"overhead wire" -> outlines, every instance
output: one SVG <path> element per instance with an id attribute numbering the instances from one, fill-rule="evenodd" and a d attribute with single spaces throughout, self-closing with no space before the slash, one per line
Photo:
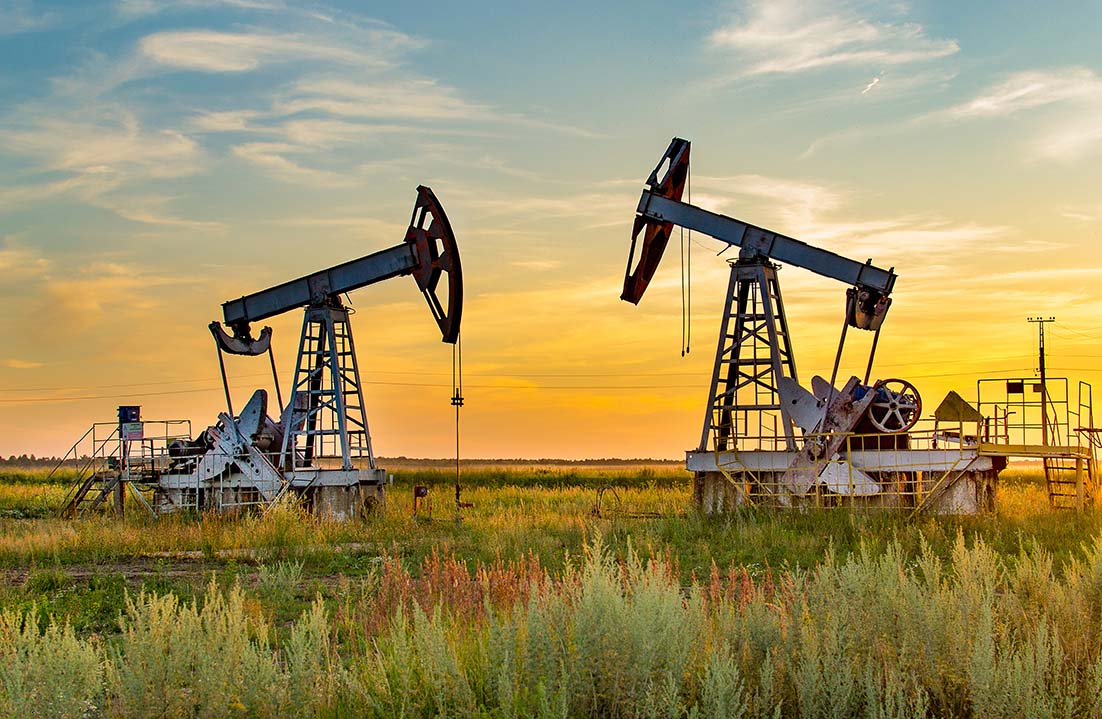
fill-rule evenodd
<path id="1" fill-rule="evenodd" d="M 1102 335 L 1083 332 L 1066 326 L 1059 327 L 1061 328 L 1051 327 L 1047 329 L 1057 336 L 1066 339 L 1076 340 L 1077 339 L 1066 334 L 1065 331 L 1070 332 L 1079 337 L 1088 340 L 1095 341 L 1102 340 Z"/>
<path id="2" fill-rule="evenodd" d="M 698 372 L 616 372 L 612 373 L 482 373 L 472 375 L 478 377 L 508 379 L 595 379 L 609 377 L 697 377 Z M 0 404 L 11 404 L 157 396 L 200 393 L 216 391 L 217 386 L 174 390 L 129 392 L 109 394 L 0 398 Z M 600 384 L 534 385 L 530 386 L 491 384 L 468 385 L 480 389 L 555 390 L 616 389 L 674 389 L 697 387 L 689 384 L 642 384 L 612 385 Z M 35 391 L 48 392 L 86 389 L 97 390 L 168 385 L 210 381 L 211 377 L 138 383 L 76 386 L 9 388 L 0 390 L 4 393 Z M 364 380 L 364 384 L 383 386 L 448 387 L 448 384 L 375 380 Z M 443 372 L 394 371 L 380 370 L 370 374 L 377 375 L 445 376 Z M 980 370 L 927 374 L 909 376 L 924 378 L 981 374 Z M 943 360 L 921 363 L 930 366 L 960 364 L 960 360 Z M 462 387 L 462 377 L 453 371 L 453 389 Z M 902 363 L 881 364 L 881 368 L 897 368 L 909 366 Z M 1102 359 L 1102 355 L 1078 355 L 1064 355 L 1069 357 Z M 1054 368 L 1063 371 L 1102 371 L 1098 369 Z M 1022 368 L 983 370 L 983 372 L 997 372 L 1018 371 Z M 256 377 L 267 377 L 268 373 L 239 376 L 238 380 Z M 1022 355 L 1005 355 L 988 359 L 1018 359 Z M 460 359 L 457 353 L 456 370 L 460 367 Z"/>
<path id="3" fill-rule="evenodd" d="M 536 385 L 468 384 L 467 387 L 490 390 L 531 391 L 543 390 L 552 391 L 562 390 L 571 391 L 622 390 L 651 390 L 697 388 L 697 384 L 643 385 L 616 385 L 598 384 L 576 385 Z M 213 392 L 220 391 L 218 387 L 146 393 L 132 393 L 51 397 L 5 398 L 0 399 L 0 404 L 27 404 L 45 402 L 62 402 L 107 399 L 120 399 Z M 441 388 L 447 388 L 449 384 L 406 382 L 391 382 L 363 380 L 361 384 L 379 386 Z"/>
<path id="4" fill-rule="evenodd" d="M 699 376 L 697 372 L 609 372 L 607 373 L 475 373 L 474 377 L 521 379 L 537 378 L 565 378 L 646 377 Z M 12 388 L 0 388 L 0 393 L 27 392 L 50 392 L 128 388 L 154 386 L 152 387 L 213 381 L 211 377 L 200 378 L 129 383 L 94 385 L 79 385 L 47 386 Z M 446 372 L 425 372 L 410 370 L 372 370 L 371 375 L 448 376 Z M 269 373 L 238 375 L 237 380 L 269 376 Z M 201 387 L 190 391 L 204 391 Z"/>
<path id="5" fill-rule="evenodd" d="M 197 382 L 210 382 L 213 377 L 204 377 L 202 378 L 154 381 L 146 382 L 111 384 L 41 387 L 1 388 L 0 393 L 36 391 L 50 392 L 55 391 L 90 390 L 97 390 L 118 388 L 173 385 L 174 384 L 187 384 Z M 266 377 L 268 373 L 256 373 L 258 374 L 243 375 L 244 378 Z"/>
<path id="6" fill-rule="evenodd" d="M 699 372 L 616 372 L 500 372 L 474 373 L 471 377 L 503 379 L 594 379 L 613 377 L 697 377 Z M 0 394 L 31 392 L 96 391 L 119 389 L 183 385 L 201 382 L 211 382 L 215 377 L 202 377 L 167 379 L 125 383 L 15 387 L 0 388 Z M 429 372 L 414 370 L 392 370 L 372 369 L 370 375 L 417 376 L 455 376 L 453 372 Z M 213 391 L 212 387 L 148 392 L 118 393 L 119 396 L 156 396 L 162 394 L 180 394 Z M 1024 359 L 1028 355 L 1021 353 L 986 356 L 984 360 L 1013 360 Z M 922 366 L 957 365 L 961 363 L 959 358 L 921 362 Z M 1102 359 L 1102 354 L 1060 354 L 1065 358 Z M 268 372 L 237 375 L 237 381 L 270 376 Z M 914 364 L 896 362 L 880 364 L 880 368 L 906 368 Z M 374 380 L 365 383 L 383 385 L 408 386 L 408 383 Z M 35 401 L 34 398 L 2 398 L 0 402 Z M 78 397 L 64 397 L 58 399 L 98 399 L 98 396 Z M 609 386 L 603 383 L 593 387 L 600 388 Z M 448 386 L 438 384 L 425 386 Z M 970 374 L 970 371 L 956 374 Z M 53 398 L 41 398 L 46 401 Z"/>
<path id="7" fill-rule="evenodd" d="M 107 395 L 56 397 L 6 398 L 0 399 L 0 404 L 20 404 L 44 402 L 80 401 L 87 400 L 143 397 L 185 394 L 220 391 L 218 387 L 181 390 L 143 393 L 126 393 Z"/>
<path id="8" fill-rule="evenodd" d="M 699 389 L 699 384 L 630 384 L 620 385 L 598 384 L 566 385 L 529 385 L 469 384 L 465 387 L 494 391 L 619 391 Z M 9 398 L 0 399 L 0 404 L 26 404 L 44 402 L 61 402 L 133 398 L 213 392 L 219 391 L 217 387 L 145 393 L 51 397 Z M 979 370 L 941 373 L 909 374 L 908 377 L 916 379 L 973 376 L 985 374 L 1013 372 L 1027 372 L 1031 370 L 1021 367 L 991 370 Z M 401 387 L 448 388 L 448 383 L 395 382 L 364 380 L 364 385 Z M 1102 368 L 1075 368 L 1053 367 L 1058 371 L 1079 371 L 1102 372 Z"/>
<path id="9" fill-rule="evenodd" d="M 467 387 L 493 391 L 641 391 L 699 389 L 698 384 L 635 384 L 613 385 L 603 384 L 539 385 L 468 384 Z M 108 399 L 123 399 L 217 392 L 217 387 L 188 389 L 149 392 L 47 397 L 0 398 L 0 405 L 86 401 Z M 909 378 L 918 379 L 976 376 L 984 374 L 1019 372 L 1030 372 L 1030 368 L 1013 367 L 1007 368 L 938 373 L 908 374 Z M 363 380 L 364 385 L 403 387 L 446 388 L 448 384 L 425 382 L 397 382 L 374 380 Z M 1102 368 L 1052 367 L 1057 371 L 1102 372 Z M 457 353 L 456 362 L 457 371 L 456 380 L 452 387 L 459 390 L 461 400 L 463 384 L 459 373 L 460 361 Z"/>

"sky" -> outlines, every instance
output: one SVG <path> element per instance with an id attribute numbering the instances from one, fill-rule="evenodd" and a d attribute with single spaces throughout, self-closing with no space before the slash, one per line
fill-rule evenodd
<path id="1" fill-rule="evenodd" d="M 470 457 L 679 457 L 699 439 L 728 272 L 723 242 L 689 236 L 690 352 L 682 357 L 682 267 L 675 240 L 638 308 L 618 300 L 641 185 L 674 135 L 691 139 L 693 203 L 895 271 L 899 277 L 877 351 L 876 376 L 908 378 L 920 389 L 929 412 L 950 388 L 973 400 L 979 376 L 1031 376 L 1037 365 L 1035 315 L 1055 316 L 1047 337 L 1049 374 L 1102 382 L 1102 16 L 1102 2 L 950 2 L 619 2 L 315 3 L 272 0 L 122 0 L 58 3 L 0 0 L 0 455 L 61 455 L 94 422 L 112 422 L 118 404 L 141 404 L 145 419 L 189 419 L 198 433 L 225 409 L 215 349 L 206 325 L 219 317 L 221 302 L 402 242 L 419 183 L 433 187 L 456 232 L 464 271 L 462 456 Z M 384 456 L 449 457 L 455 452 L 455 418 L 450 403 L 452 359 L 411 277 L 402 277 L 352 292 L 353 324 L 376 452 Z M 845 287 L 793 266 L 779 271 L 800 379 L 830 372 L 843 315 Z M 232 357 L 226 363 L 237 407 L 272 380 L 264 359 Z M 289 385 L 302 318 L 298 310 L 270 320 L 281 383 Z M 840 373 L 862 374 L 871 336 L 851 332 Z"/>

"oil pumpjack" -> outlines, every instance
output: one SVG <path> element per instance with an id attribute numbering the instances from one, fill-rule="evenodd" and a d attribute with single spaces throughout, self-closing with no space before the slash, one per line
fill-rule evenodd
<path id="1" fill-rule="evenodd" d="M 686 468 L 695 473 L 695 498 L 705 512 L 719 512 L 736 505 L 804 506 L 810 503 L 905 507 L 950 512 L 976 512 L 991 506 L 997 474 L 1005 462 L 982 455 L 962 441 L 949 448 L 936 432 L 927 435 L 912 431 L 921 414 L 921 397 L 910 381 L 890 379 L 869 383 L 875 351 L 896 279 L 894 270 L 859 262 L 772 231 L 682 202 L 689 174 L 690 142 L 675 137 L 646 183 L 637 208 L 621 299 L 637 305 L 654 276 L 675 224 L 739 248 L 738 258 L 730 262 L 730 276 L 703 426 L 698 446 L 687 452 Z M 813 377 L 810 392 L 800 385 L 778 278 L 778 262 L 848 284 L 841 337 L 831 380 Z M 853 376 L 840 387 L 834 387 L 847 331 L 849 327 L 875 332 L 863 381 Z"/>
<path id="2" fill-rule="evenodd" d="M 412 218 L 404 241 L 390 248 L 222 304 L 225 327 L 214 321 L 209 326 L 216 343 L 227 404 L 217 423 L 190 440 L 176 440 L 167 445 L 168 465 L 150 474 L 145 486 L 153 485 L 152 507 L 158 514 L 183 509 L 223 509 L 251 505 L 269 505 L 290 492 L 301 497 L 317 513 L 341 519 L 352 516 L 384 499 L 385 471 L 376 466 L 348 309 L 340 297 L 347 292 L 399 276 L 412 274 L 439 328 L 444 342 L 454 344 L 459 336 L 463 302 L 462 270 L 454 233 L 439 201 L 428 187 L 419 186 Z M 267 390 L 257 389 L 241 411 L 235 415 L 222 354 L 269 356 L 280 409 L 277 420 L 269 416 Z M 272 331 L 266 326 L 254 338 L 253 323 L 302 307 L 304 317 L 291 393 L 283 405 L 271 347 Z M 441 280 L 447 280 L 447 291 L 442 302 Z"/>

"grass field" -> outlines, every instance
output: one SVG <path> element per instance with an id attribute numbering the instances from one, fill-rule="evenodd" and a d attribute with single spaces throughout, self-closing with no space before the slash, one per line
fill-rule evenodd
<path id="1" fill-rule="evenodd" d="M 251 517 L 91 518 L 73 522 L 50 517 L 67 489 L 34 472 L 0 477 L 0 710 L 12 716 L 775 716 L 1088 716 L 1102 713 L 1102 520 L 1097 513 L 1050 512 L 1038 472 L 1027 469 L 1004 471 L 996 516 L 903 520 L 898 514 L 831 510 L 779 514 L 750 511 L 722 518 L 703 518 L 692 512 L 689 476 L 673 464 L 466 465 L 464 499 L 475 504 L 456 522 L 449 468 L 392 460 L 394 479 L 383 516 L 344 524 L 316 520 L 290 507 Z M 431 486 L 432 519 L 413 520 L 411 494 L 415 483 Z M 592 511 L 603 486 L 601 512 Z"/>

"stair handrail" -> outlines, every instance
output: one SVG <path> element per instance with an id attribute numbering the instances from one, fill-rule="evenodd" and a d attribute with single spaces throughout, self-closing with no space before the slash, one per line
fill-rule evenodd
<path id="1" fill-rule="evenodd" d="M 53 476 L 69 459 L 71 454 L 74 461 L 79 461 L 79 456 L 77 452 L 79 445 L 94 431 L 94 424 L 79 438 L 65 454 L 54 466 L 47 475 L 45 480 L 47 484 Z"/>
<path id="2" fill-rule="evenodd" d="M 100 439 L 95 438 L 95 429 L 103 423 L 94 423 L 72 447 L 66 457 L 72 452 L 74 459 L 79 460 L 78 449 L 80 444 L 92 434 L 92 443 L 91 452 L 83 464 L 78 467 L 77 479 L 66 494 L 63 501 L 61 512 L 64 515 L 69 513 L 70 509 L 75 509 L 74 505 L 87 479 L 86 475 L 91 469 L 91 475 L 95 475 L 97 459 L 106 459 L 105 447 L 118 435 L 119 430 L 117 425 L 106 438 Z M 63 464 L 64 460 L 47 476 L 52 476 L 53 472 Z"/>

